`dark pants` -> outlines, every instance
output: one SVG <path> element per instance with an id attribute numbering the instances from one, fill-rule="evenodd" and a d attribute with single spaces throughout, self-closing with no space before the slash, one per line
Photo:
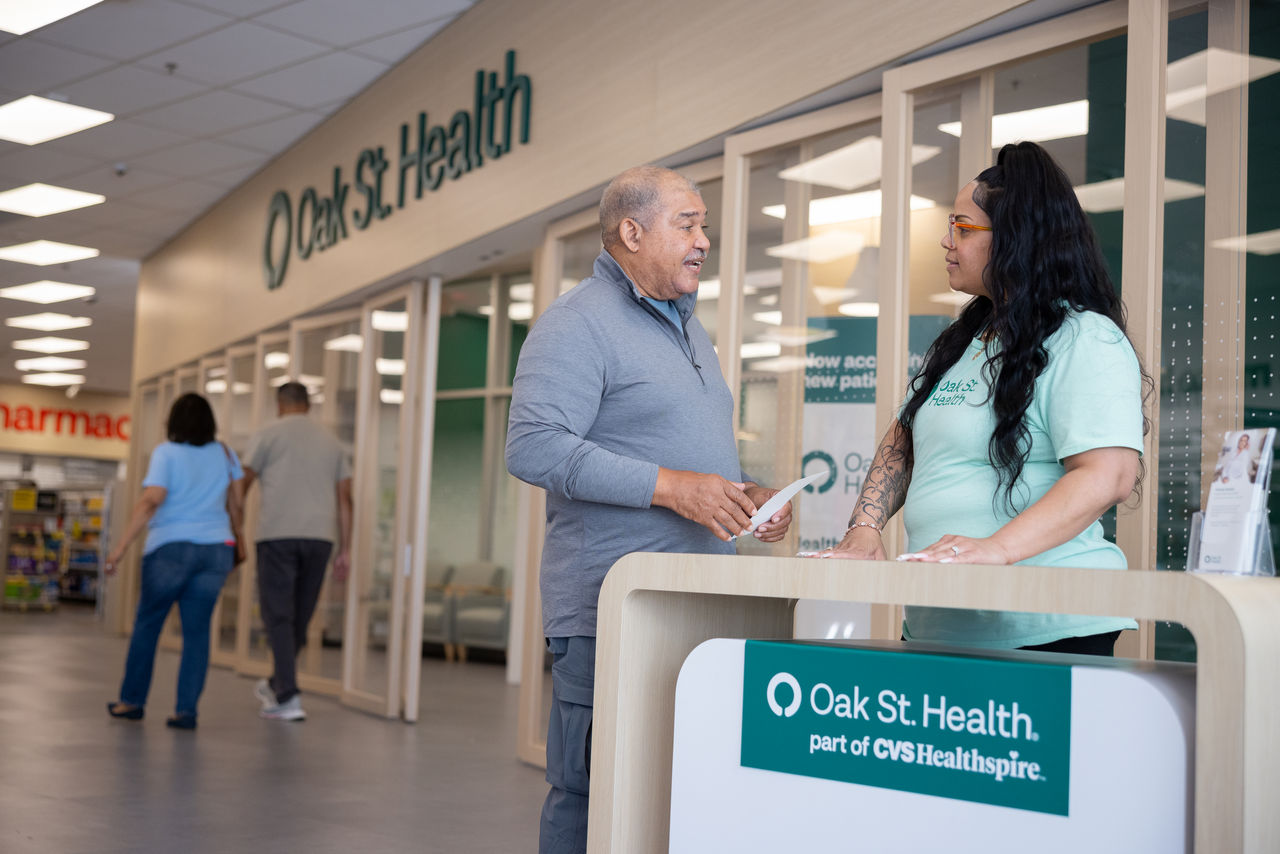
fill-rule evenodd
<path id="1" fill-rule="evenodd" d="M 145 705 L 152 677 L 158 639 L 169 611 L 176 601 L 179 608 L 183 641 L 178 677 L 175 711 L 178 715 L 195 716 L 207 675 L 210 647 L 211 616 L 226 577 L 232 568 L 233 548 L 227 545 L 176 542 L 163 545 L 144 555 L 142 562 L 140 598 L 128 652 L 120 695 L 120 702 L 140 707 Z"/>
<path id="2" fill-rule="evenodd" d="M 586 851 L 591 740 L 596 642 L 595 637 L 576 636 L 546 639 L 553 657 L 552 670 L 553 693 L 547 743 L 547 782 L 552 786 L 542 808 L 539 840 L 539 854 L 581 854 Z"/>
<path id="3" fill-rule="evenodd" d="M 257 575 L 261 615 L 273 653 L 273 675 L 269 682 L 278 702 L 283 703 L 299 693 L 296 681 L 296 656 L 305 645 L 308 625 L 317 604 L 333 543 L 323 540 L 295 538 L 260 541 L 256 543 Z"/>

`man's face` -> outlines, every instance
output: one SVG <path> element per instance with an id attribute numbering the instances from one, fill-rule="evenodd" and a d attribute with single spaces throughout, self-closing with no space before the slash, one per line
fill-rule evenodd
<path id="1" fill-rule="evenodd" d="M 707 210 L 700 195 L 679 182 L 667 182 L 662 193 L 658 211 L 648 228 L 643 228 L 634 258 L 634 281 L 642 293 L 653 299 L 672 300 L 697 291 L 701 269 L 711 245 L 705 232 Z"/>

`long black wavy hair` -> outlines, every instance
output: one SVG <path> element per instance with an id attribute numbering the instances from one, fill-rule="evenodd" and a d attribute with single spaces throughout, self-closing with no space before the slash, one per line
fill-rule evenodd
<path id="1" fill-rule="evenodd" d="M 978 175 L 972 199 L 988 215 L 992 226 L 990 256 L 982 277 L 989 297 L 978 296 L 968 302 L 957 319 L 931 344 L 920 370 L 908 386 L 908 400 L 898 420 L 907 438 L 905 450 L 908 467 L 913 460 L 911 429 L 916 414 L 947 371 L 960 359 L 976 336 L 984 334 L 999 338 L 999 351 L 988 356 L 983 368 L 989 383 L 996 424 L 989 442 L 988 456 L 997 473 L 1007 508 L 1015 511 L 1014 492 L 1032 443 L 1024 418 L 1033 398 L 1035 381 L 1047 365 L 1049 354 L 1044 343 L 1059 329 L 1070 311 L 1092 311 L 1111 319 L 1127 338 L 1125 310 L 1108 272 L 1097 238 L 1065 173 L 1042 147 L 1029 141 L 1003 146 L 994 165 Z M 1153 383 L 1143 370 L 1144 393 Z M 1151 428 L 1144 412 L 1144 435 Z"/>

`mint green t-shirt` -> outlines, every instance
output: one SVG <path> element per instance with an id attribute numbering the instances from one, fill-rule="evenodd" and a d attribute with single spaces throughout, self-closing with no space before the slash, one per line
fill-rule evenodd
<path id="1" fill-rule="evenodd" d="M 1050 359 L 1035 384 L 1034 396 L 1025 418 L 1032 445 L 1015 492 L 1012 513 L 987 452 L 995 421 L 983 365 L 986 359 L 983 342 L 976 338 L 958 362 L 947 372 L 916 415 L 913 423 L 914 465 L 903 511 L 909 551 L 921 550 L 948 534 L 977 538 L 989 537 L 1021 511 L 1042 497 L 1065 472 L 1061 459 L 1103 446 L 1142 449 L 1143 425 L 1140 370 L 1132 347 L 1114 322 L 1094 312 L 1069 313 L 1061 328 L 1045 342 Z M 1137 627 L 1132 619 L 998 611 L 907 607 L 903 634 L 909 639 L 996 648 L 1038 645 L 1066 638 Z M 1019 562 L 1026 565 L 1124 569 L 1127 562 L 1119 548 L 1104 539 L 1101 523 L 1096 522 L 1066 543 Z"/>

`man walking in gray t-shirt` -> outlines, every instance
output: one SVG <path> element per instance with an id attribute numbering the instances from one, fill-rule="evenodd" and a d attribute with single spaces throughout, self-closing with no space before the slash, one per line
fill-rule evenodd
<path id="1" fill-rule="evenodd" d="M 296 655 L 305 644 L 308 624 L 316 607 L 337 528 L 338 548 L 334 560 L 334 577 L 344 581 L 349 571 L 352 510 L 351 475 L 346 455 L 338 441 L 308 414 L 310 405 L 306 387 L 297 382 L 287 382 L 277 390 L 278 420 L 259 431 L 253 438 L 244 461 L 245 493 L 257 479 L 262 481 L 262 497 L 256 540 L 257 577 L 261 615 L 273 653 L 273 676 L 258 683 L 254 693 L 262 704 L 262 717 L 281 720 L 305 720 L 306 713 L 301 706 L 296 679 Z"/>
<path id="2" fill-rule="evenodd" d="M 552 785 L 541 814 L 540 854 L 577 854 L 586 848 L 597 601 L 604 576 L 617 559 L 633 551 L 733 554 L 732 537 L 752 532 L 763 542 L 781 541 L 791 522 L 790 504 L 754 529 L 750 518 L 777 491 L 752 483 L 740 466 L 733 424 L 733 402 L 708 335 L 694 314 L 700 270 L 711 245 L 705 233 L 707 209 L 695 184 L 671 170 L 645 166 L 624 171 L 606 188 L 599 208 L 603 250 L 595 262 L 593 274 L 552 304 L 532 328 L 520 354 L 513 389 L 506 454 L 509 473 L 547 491 L 546 526 L 540 581 L 544 631 L 552 657 L 552 706 L 547 742 L 547 781 Z"/>

